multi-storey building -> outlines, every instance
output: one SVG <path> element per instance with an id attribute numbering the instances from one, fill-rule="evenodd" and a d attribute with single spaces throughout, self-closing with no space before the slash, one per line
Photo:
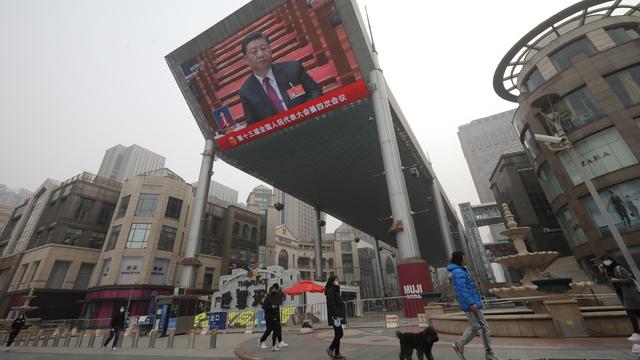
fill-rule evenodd
<path id="1" fill-rule="evenodd" d="M 523 37 L 503 58 L 495 72 L 494 88 L 500 97 L 519 104 L 513 123 L 549 202 L 576 257 L 586 266 L 591 258 L 608 253 L 624 264 L 622 256 L 577 169 L 580 165 L 586 170 L 636 262 L 640 261 L 640 144 L 640 15 L 637 1 L 582 1 L 552 16 Z M 555 135 L 559 132 L 556 123 L 566 133 L 575 150 L 580 164 L 575 164 L 566 151 L 555 152 L 535 140 L 535 134 Z"/>
<path id="2" fill-rule="evenodd" d="M 458 128 L 458 137 L 479 198 L 481 203 L 491 203 L 495 201 L 489 182 L 490 176 L 500 157 L 504 153 L 516 150 L 523 150 L 517 135 L 511 124 L 515 109 L 475 120 Z M 490 226 L 492 239 L 496 240 L 500 238 L 500 233 L 505 227 L 501 224 Z"/>
<path id="3" fill-rule="evenodd" d="M 368 236 L 343 223 L 334 233 L 324 234 L 322 244 L 322 263 L 323 279 L 336 274 L 341 282 L 348 285 L 359 286 L 361 298 L 368 298 L 397 295 L 399 292 L 395 261 L 397 250 L 383 242 L 379 242 L 383 273 L 383 278 L 387 292 L 383 292 L 380 285 L 380 265 L 377 261 L 374 244 L 366 242 Z M 294 234 L 284 225 L 280 225 L 275 228 L 274 241 L 267 246 L 266 265 L 278 265 L 284 268 L 299 271 L 301 279 L 315 279 L 315 253 L 313 244 L 297 240 Z"/>
<path id="4" fill-rule="evenodd" d="M 274 195 L 272 189 L 269 188 L 263 185 L 259 185 L 250 192 L 246 202 L 249 209 L 256 211 L 262 214 L 266 214 L 267 208 L 274 206 Z"/>
<path id="5" fill-rule="evenodd" d="M 274 189 L 275 201 L 285 206 L 278 214 L 279 216 L 277 223 L 279 225 L 284 225 L 302 242 L 308 242 L 313 243 L 317 236 L 317 228 L 318 224 L 317 220 L 316 211 L 312 206 L 278 189 Z M 322 213 L 321 218 L 326 220 L 326 214 Z M 321 231 L 324 232 L 324 226 Z"/>
<path id="6" fill-rule="evenodd" d="M 238 204 L 238 191 L 234 189 L 222 184 L 212 180 L 210 182 L 208 198 L 212 201 L 216 201 L 216 199 L 219 204 L 221 202 L 225 204 Z M 196 189 L 199 183 L 195 182 L 191 185 Z"/>
<path id="7" fill-rule="evenodd" d="M 98 172 L 98 176 L 106 177 L 114 180 L 121 181 L 134 177 L 139 174 L 164 167 L 165 161 L 164 157 L 149 150 L 134 144 L 127 147 L 119 144 L 111 148 L 106 151 Z"/>
<path id="8" fill-rule="evenodd" d="M 97 269 L 91 278 L 89 291 L 86 296 L 83 316 L 92 319 L 109 318 L 117 308 L 129 303 L 130 315 L 146 315 L 149 300 L 154 292 L 159 295 L 172 294 L 175 287 L 180 287 L 179 278 L 187 233 L 189 210 L 193 197 L 191 185 L 168 169 L 158 169 L 134 177 L 124 182 L 105 244 L 97 262 Z M 196 257 L 199 266 L 196 275 L 196 289 L 203 289 L 207 281 L 211 284 L 215 283 L 215 269 L 220 269 L 221 257 L 199 253 Z"/>
<path id="9" fill-rule="evenodd" d="M 500 157 L 503 153 L 515 150 L 521 150 L 522 146 L 514 129 L 511 123 L 515 109 L 472 121 L 458 128 L 458 137 L 479 198 L 482 203 L 489 203 L 495 201 L 491 192 L 489 179 L 494 168 Z"/>
<path id="10" fill-rule="evenodd" d="M 516 220 L 520 226 L 527 226 L 531 228 L 525 241 L 530 251 L 557 251 L 563 256 L 571 256 L 571 251 L 552 209 L 547 200 L 529 160 L 524 150 L 503 154 L 499 160 L 490 179 L 491 189 L 498 204 L 507 203 L 512 213 L 516 216 Z"/>
<path id="11" fill-rule="evenodd" d="M 8 308 L 23 305 L 22 296 L 32 288 L 36 297 L 30 304 L 39 307 L 28 315 L 45 319 L 60 318 L 74 318 L 78 316 L 80 308 L 77 303 L 84 299 L 91 275 L 98 260 L 120 191 L 121 183 L 84 172 L 49 190 L 37 190 L 34 196 L 35 204 L 31 210 L 28 220 L 22 225 L 21 234 L 14 236 L 14 241 L 9 243 L 4 255 L 21 255 L 5 295 L 8 300 Z"/>

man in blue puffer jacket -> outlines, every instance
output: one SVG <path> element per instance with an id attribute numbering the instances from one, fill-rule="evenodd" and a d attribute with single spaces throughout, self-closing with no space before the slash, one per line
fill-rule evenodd
<path id="1" fill-rule="evenodd" d="M 451 345 L 459 356 L 463 359 L 464 346 L 470 342 L 480 332 L 486 355 L 486 360 L 498 360 L 491 349 L 490 334 L 489 328 L 482 311 L 483 305 L 475 283 L 471 277 L 466 267 L 466 258 L 463 252 L 459 251 L 454 251 L 452 255 L 450 262 L 446 268 L 451 274 L 453 282 L 455 286 L 456 296 L 462 311 L 464 311 L 468 319 L 469 326 L 460 338 Z"/>

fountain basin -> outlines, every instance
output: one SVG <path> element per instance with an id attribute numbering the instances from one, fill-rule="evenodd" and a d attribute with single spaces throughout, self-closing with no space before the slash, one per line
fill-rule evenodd
<path id="1" fill-rule="evenodd" d="M 565 291 L 569 289 L 571 284 L 572 278 L 553 278 L 549 279 L 543 279 L 533 280 L 530 282 L 537 286 L 537 290 L 545 292 L 556 291 Z"/>
<path id="2" fill-rule="evenodd" d="M 517 268 L 530 267 L 540 267 L 548 263 L 560 255 L 558 252 L 550 251 L 544 251 L 542 252 L 529 253 L 521 254 L 511 255 L 503 257 L 496 259 L 496 263 L 497 262 L 503 265 Z"/>
<path id="3" fill-rule="evenodd" d="M 442 295 L 442 293 L 438 292 L 432 292 L 430 293 L 423 293 L 422 292 L 421 297 L 424 301 L 431 302 L 435 302 L 440 300 Z"/>

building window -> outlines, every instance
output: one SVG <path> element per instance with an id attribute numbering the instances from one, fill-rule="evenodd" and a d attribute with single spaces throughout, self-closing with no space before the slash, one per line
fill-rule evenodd
<path id="1" fill-rule="evenodd" d="M 640 230 L 640 178 L 619 184 L 597 191 L 606 205 L 607 211 L 618 229 L 622 233 Z M 585 196 L 582 200 L 599 232 L 602 238 L 609 236 L 610 232 L 600 212 L 591 196 Z"/>
<path id="2" fill-rule="evenodd" d="M 117 225 L 112 227 L 112 230 L 110 235 L 109 240 L 105 248 L 105 251 L 113 250 L 115 248 L 119 235 L 121 231 L 122 225 Z"/>
<path id="3" fill-rule="evenodd" d="M 286 270 L 288 269 L 288 255 L 287 251 L 283 250 L 282 249 L 279 253 L 278 258 L 278 265 L 282 267 Z"/>
<path id="4" fill-rule="evenodd" d="M 205 236 L 207 237 L 202 237 L 201 242 L 200 249 L 200 253 L 206 255 L 221 256 L 220 251 L 222 249 L 220 245 L 220 241 L 210 236 Z"/>
<path id="5" fill-rule="evenodd" d="M 6 283 L 9 278 L 11 268 L 3 268 L 5 269 L 0 269 L 0 288 L 4 288 Z"/>
<path id="6" fill-rule="evenodd" d="M 582 87 L 566 95 L 553 105 L 554 110 L 559 113 L 560 123 L 565 132 L 569 133 L 583 126 L 588 124 L 601 117 L 601 115 L 586 87 Z M 550 135 L 556 133 L 554 126 L 548 121 L 541 121 Z M 550 113 L 550 109 L 544 109 L 545 113 Z"/>
<path id="7" fill-rule="evenodd" d="M 524 81 L 529 92 L 532 92 L 545 82 L 545 81 L 541 73 L 537 67 L 535 67 L 533 71 L 532 70 Z"/>
<path id="8" fill-rule="evenodd" d="M 155 258 L 151 274 L 150 280 L 150 284 L 155 285 L 165 285 L 166 275 L 169 269 L 170 260 L 162 258 Z"/>
<path id="9" fill-rule="evenodd" d="M 608 29 L 606 31 L 614 42 L 618 45 L 640 38 L 640 33 L 639 29 L 637 25 L 627 25 Z"/>
<path id="10" fill-rule="evenodd" d="M 16 284 L 16 288 L 19 289 L 21 288 L 25 277 L 26 276 L 29 264 L 23 264 L 20 269 L 20 274 L 18 283 Z"/>
<path id="11" fill-rule="evenodd" d="M 131 196 L 129 195 L 122 198 L 121 197 L 120 203 L 116 217 L 116 218 L 120 218 L 125 216 L 129 203 Z"/>
<path id="12" fill-rule="evenodd" d="M 297 262 L 297 267 L 300 268 L 310 268 L 311 266 L 311 259 L 308 257 L 303 257 L 299 256 Z"/>
<path id="13" fill-rule="evenodd" d="M 56 260 L 53 266 L 48 280 L 45 288 L 52 289 L 60 289 L 63 287 L 66 276 L 71 263 L 70 261 L 66 261 Z"/>
<path id="14" fill-rule="evenodd" d="M 620 71 L 605 77 L 605 78 L 626 108 L 634 105 L 640 103 L 640 65 L 636 65 L 636 66 Z"/>
<path id="15" fill-rule="evenodd" d="M 251 240 L 255 241 L 256 239 L 257 241 L 257 229 L 256 227 L 252 227 L 251 230 Z"/>
<path id="16" fill-rule="evenodd" d="M 239 235 L 240 231 L 240 224 L 238 222 L 234 222 L 232 229 L 233 236 L 234 235 Z"/>
<path id="17" fill-rule="evenodd" d="M 149 234 L 151 229 L 151 224 L 132 224 L 128 238 L 124 248 L 138 249 L 142 249 L 146 248 L 148 241 Z"/>
<path id="18" fill-rule="evenodd" d="M 166 210 L 165 212 L 165 216 L 166 218 L 170 218 L 178 220 L 180 219 L 181 210 L 182 206 L 182 200 L 176 198 L 170 197 L 169 197 Z"/>
<path id="19" fill-rule="evenodd" d="M 102 265 L 101 271 L 98 278 L 97 285 L 98 286 L 104 285 L 108 276 L 110 269 L 110 267 L 111 259 L 104 259 Z"/>
<path id="20" fill-rule="evenodd" d="M 66 245 L 73 246 L 79 245 L 78 244 L 79 240 L 82 235 L 83 231 L 82 229 L 72 228 L 65 228 L 64 238 L 62 243 Z"/>
<path id="21" fill-rule="evenodd" d="M 555 176 L 551 171 L 549 165 L 545 161 L 540 167 L 538 174 L 539 179 L 542 186 L 545 192 L 550 203 L 559 195 L 563 192 Z"/>
<path id="22" fill-rule="evenodd" d="M 141 193 L 138 202 L 135 213 L 135 216 L 148 217 L 153 217 L 157 205 L 158 199 L 158 194 L 151 194 Z"/>
<path id="23" fill-rule="evenodd" d="M 207 267 L 206 266 L 204 274 L 203 289 L 206 290 L 211 290 L 213 287 L 214 276 L 215 272 L 215 268 Z"/>
<path id="24" fill-rule="evenodd" d="M 80 200 L 79 204 L 74 215 L 74 219 L 79 221 L 83 221 L 87 219 L 88 214 L 91 210 L 95 201 L 92 199 L 81 197 Z"/>
<path id="25" fill-rule="evenodd" d="M 570 59 L 577 55 L 583 53 L 589 57 L 593 55 L 597 52 L 595 48 L 589 40 L 585 36 L 565 46 L 558 50 L 550 56 L 551 61 L 553 62 L 559 72 L 560 72 L 572 66 Z"/>
<path id="26" fill-rule="evenodd" d="M 102 249 L 103 245 L 104 245 L 105 235 L 104 233 L 94 232 L 93 232 L 89 240 L 89 247 L 95 249 Z"/>
<path id="27" fill-rule="evenodd" d="M 242 239 L 247 240 L 249 239 L 249 228 L 246 224 L 242 226 Z"/>
<path id="28" fill-rule="evenodd" d="M 54 191 L 51 197 L 51 198 L 50 202 L 54 202 L 60 197 L 61 189 L 58 189 Z"/>
<path id="29" fill-rule="evenodd" d="M 103 203 L 100 211 L 98 216 L 97 223 L 99 225 L 106 225 L 110 223 L 112 218 L 115 207 L 113 204 Z"/>
<path id="30" fill-rule="evenodd" d="M 77 290 L 84 290 L 88 289 L 89 284 L 91 277 L 95 264 L 91 263 L 82 263 L 81 265 L 73 288 Z"/>
<path id="31" fill-rule="evenodd" d="M 31 287 L 32 286 L 31 284 L 33 281 L 39 269 L 40 261 L 35 261 L 32 265 L 29 279 L 27 283 L 27 287 Z"/>
<path id="32" fill-rule="evenodd" d="M 177 228 L 163 225 L 161 229 L 160 234 L 158 245 L 158 250 L 173 251 L 176 236 L 177 232 Z"/>
<path id="33" fill-rule="evenodd" d="M 524 132 L 523 144 L 524 144 L 532 159 L 536 159 L 539 155 L 540 154 L 540 150 L 539 145 L 532 134 L 531 130 L 528 127 Z"/>
<path id="34" fill-rule="evenodd" d="M 599 176 L 639 163 L 618 132 L 614 127 L 611 127 L 580 140 L 574 143 L 575 152 L 581 162 L 580 166 L 584 167 L 592 178 Z M 576 185 L 583 182 L 576 167 L 567 152 L 560 152 L 559 157 L 573 184 Z"/>
<path id="35" fill-rule="evenodd" d="M 244 262 L 247 260 L 247 249 L 243 248 L 240 248 L 239 251 L 239 256 L 238 260 Z"/>

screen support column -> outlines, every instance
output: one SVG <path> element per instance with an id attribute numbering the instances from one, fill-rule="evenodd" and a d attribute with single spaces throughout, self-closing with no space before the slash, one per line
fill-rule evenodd
<path id="1" fill-rule="evenodd" d="M 426 261 L 421 259 L 417 237 L 412 216 L 412 212 L 407 189 L 390 107 L 389 103 L 387 86 L 382 71 L 379 66 L 378 55 L 374 48 L 372 55 L 374 62 L 374 68 L 370 73 L 370 80 L 371 95 L 378 134 L 391 210 L 392 225 L 396 240 L 399 253 L 399 259 L 397 267 L 401 295 L 405 296 L 404 303 L 404 312 L 406 317 L 414 317 L 420 313 L 424 313 L 424 303 L 419 295 L 423 293 L 432 291 L 431 277 Z"/>
<path id="2" fill-rule="evenodd" d="M 195 287 L 195 282 L 196 268 L 200 262 L 195 257 L 200 237 L 205 208 L 208 200 L 208 196 L 211 179 L 213 163 L 215 155 L 215 150 L 214 141 L 206 138 L 204 151 L 202 154 L 202 160 L 194 202 L 193 204 L 184 257 L 182 261 L 183 268 L 180 279 L 180 287 L 185 288 L 191 288 Z"/>
<path id="3" fill-rule="evenodd" d="M 315 280 L 320 281 L 324 280 L 322 274 L 322 221 L 321 210 L 317 207 L 315 208 L 316 216 L 316 236 L 314 241 L 315 253 Z"/>

